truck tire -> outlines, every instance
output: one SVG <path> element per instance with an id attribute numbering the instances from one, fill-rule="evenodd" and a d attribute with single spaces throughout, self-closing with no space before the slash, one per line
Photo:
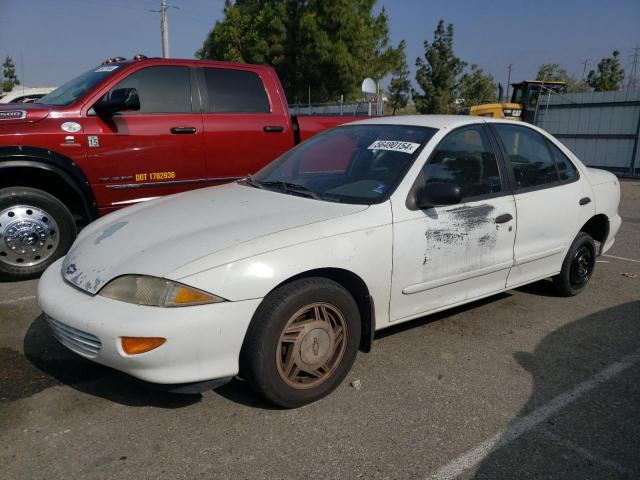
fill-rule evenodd
<path id="1" fill-rule="evenodd" d="M 66 253 L 76 237 L 77 232 L 75 222 L 71 213 L 63 203 L 51 194 L 35 188 L 17 186 L 0 189 L 0 281 L 16 281 L 39 277 L 47 267 Z"/>
<path id="2" fill-rule="evenodd" d="M 256 311 L 244 341 L 240 358 L 240 374 L 256 391 L 269 401 L 283 408 L 294 408 L 313 402 L 327 395 L 339 385 L 348 373 L 355 359 L 360 341 L 361 328 L 359 310 L 352 296 L 339 284 L 326 278 L 312 277 L 294 281 L 276 289 L 267 296 Z"/>

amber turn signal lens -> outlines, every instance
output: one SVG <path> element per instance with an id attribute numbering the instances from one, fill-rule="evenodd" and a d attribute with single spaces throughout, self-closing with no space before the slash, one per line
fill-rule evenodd
<path id="1" fill-rule="evenodd" d="M 152 350 L 160 346 L 166 342 L 166 338 L 156 337 L 121 337 L 121 344 L 125 353 L 132 355 L 144 353 Z"/>
<path id="2" fill-rule="evenodd" d="M 178 305 L 183 304 L 193 304 L 210 302 L 212 298 L 211 295 L 208 295 L 196 290 L 188 288 L 183 287 L 179 287 L 175 293 L 174 300 L 173 302 Z"/>

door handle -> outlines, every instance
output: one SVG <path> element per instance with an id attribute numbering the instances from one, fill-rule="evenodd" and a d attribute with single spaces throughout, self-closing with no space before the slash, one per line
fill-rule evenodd
<path id="1" fill-rule="evenodd" d="M 511 214 L 507 213 L 506 214 L 498 215 L 500 216 L 496 217 L 495 222 L 496 224 L 500 224 L 508 222 L 512 220 L 513 218 L 513 216 Z"/>
<path id="2" fill-rule="evenodd" d="M 273 133 L 277 133 L 285 131 L 283 126 L 275 125 L 267 125 L 269 126 L 264 126 L 263 129 L 264 132 Z"/>
<path id="3" fill-rule="evenodd" d="M 173 134 L 195 134 L 196 132 L 196 128 L 194 127 L 172 127 L 169 131 Z"/>
<path id="4" fill-rule="evenodd" d="M 591 199 L 589 197 L 585 197 L 579 200 L 579 205 L 582 206 L 586 205 L 591 202 Z"/>

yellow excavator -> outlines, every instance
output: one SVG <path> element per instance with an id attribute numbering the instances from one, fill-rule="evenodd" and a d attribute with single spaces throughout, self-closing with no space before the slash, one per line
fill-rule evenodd
<path id="1" fill-rule="evenodd" d="M 499 95 L 499 103 L 484 104 L 465 108 L 459 113 L 466 115 L 482 116 L 515 120 L 521 120 L 530 123 L 534 122 L 535 116 L 539 101 L 547 94 L 552 93 L 566 93 L 567 84 L 562 81 L 550 81 L 526 80 L 521 82 L 512 84 L 513 90 L 510 102 L 502 102 L 502 94 Z"/>

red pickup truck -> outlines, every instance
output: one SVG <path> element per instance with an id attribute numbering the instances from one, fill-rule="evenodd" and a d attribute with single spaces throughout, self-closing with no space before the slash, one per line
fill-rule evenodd
<path id="1" fill-rule="evenodd" d="M 144 57 L 128 60 L 121 58 L 111 59 L 65 84 L 31 104 L 0 106 L 0 280 L 15 280 L 36 277 L 52 262 L 66 253 L 76 235 L 76 228 L 116 209 L 160 196 L 235 180 L 257 170 L 299 142 L 323 130 L 355 119 L 351 117 L 292 117 L 280 82 L 274 70 L 265 66 L 210 61 L 151 59 Z M 167 219 L 167 228 L 180 228 L 177 219 Z"/>

